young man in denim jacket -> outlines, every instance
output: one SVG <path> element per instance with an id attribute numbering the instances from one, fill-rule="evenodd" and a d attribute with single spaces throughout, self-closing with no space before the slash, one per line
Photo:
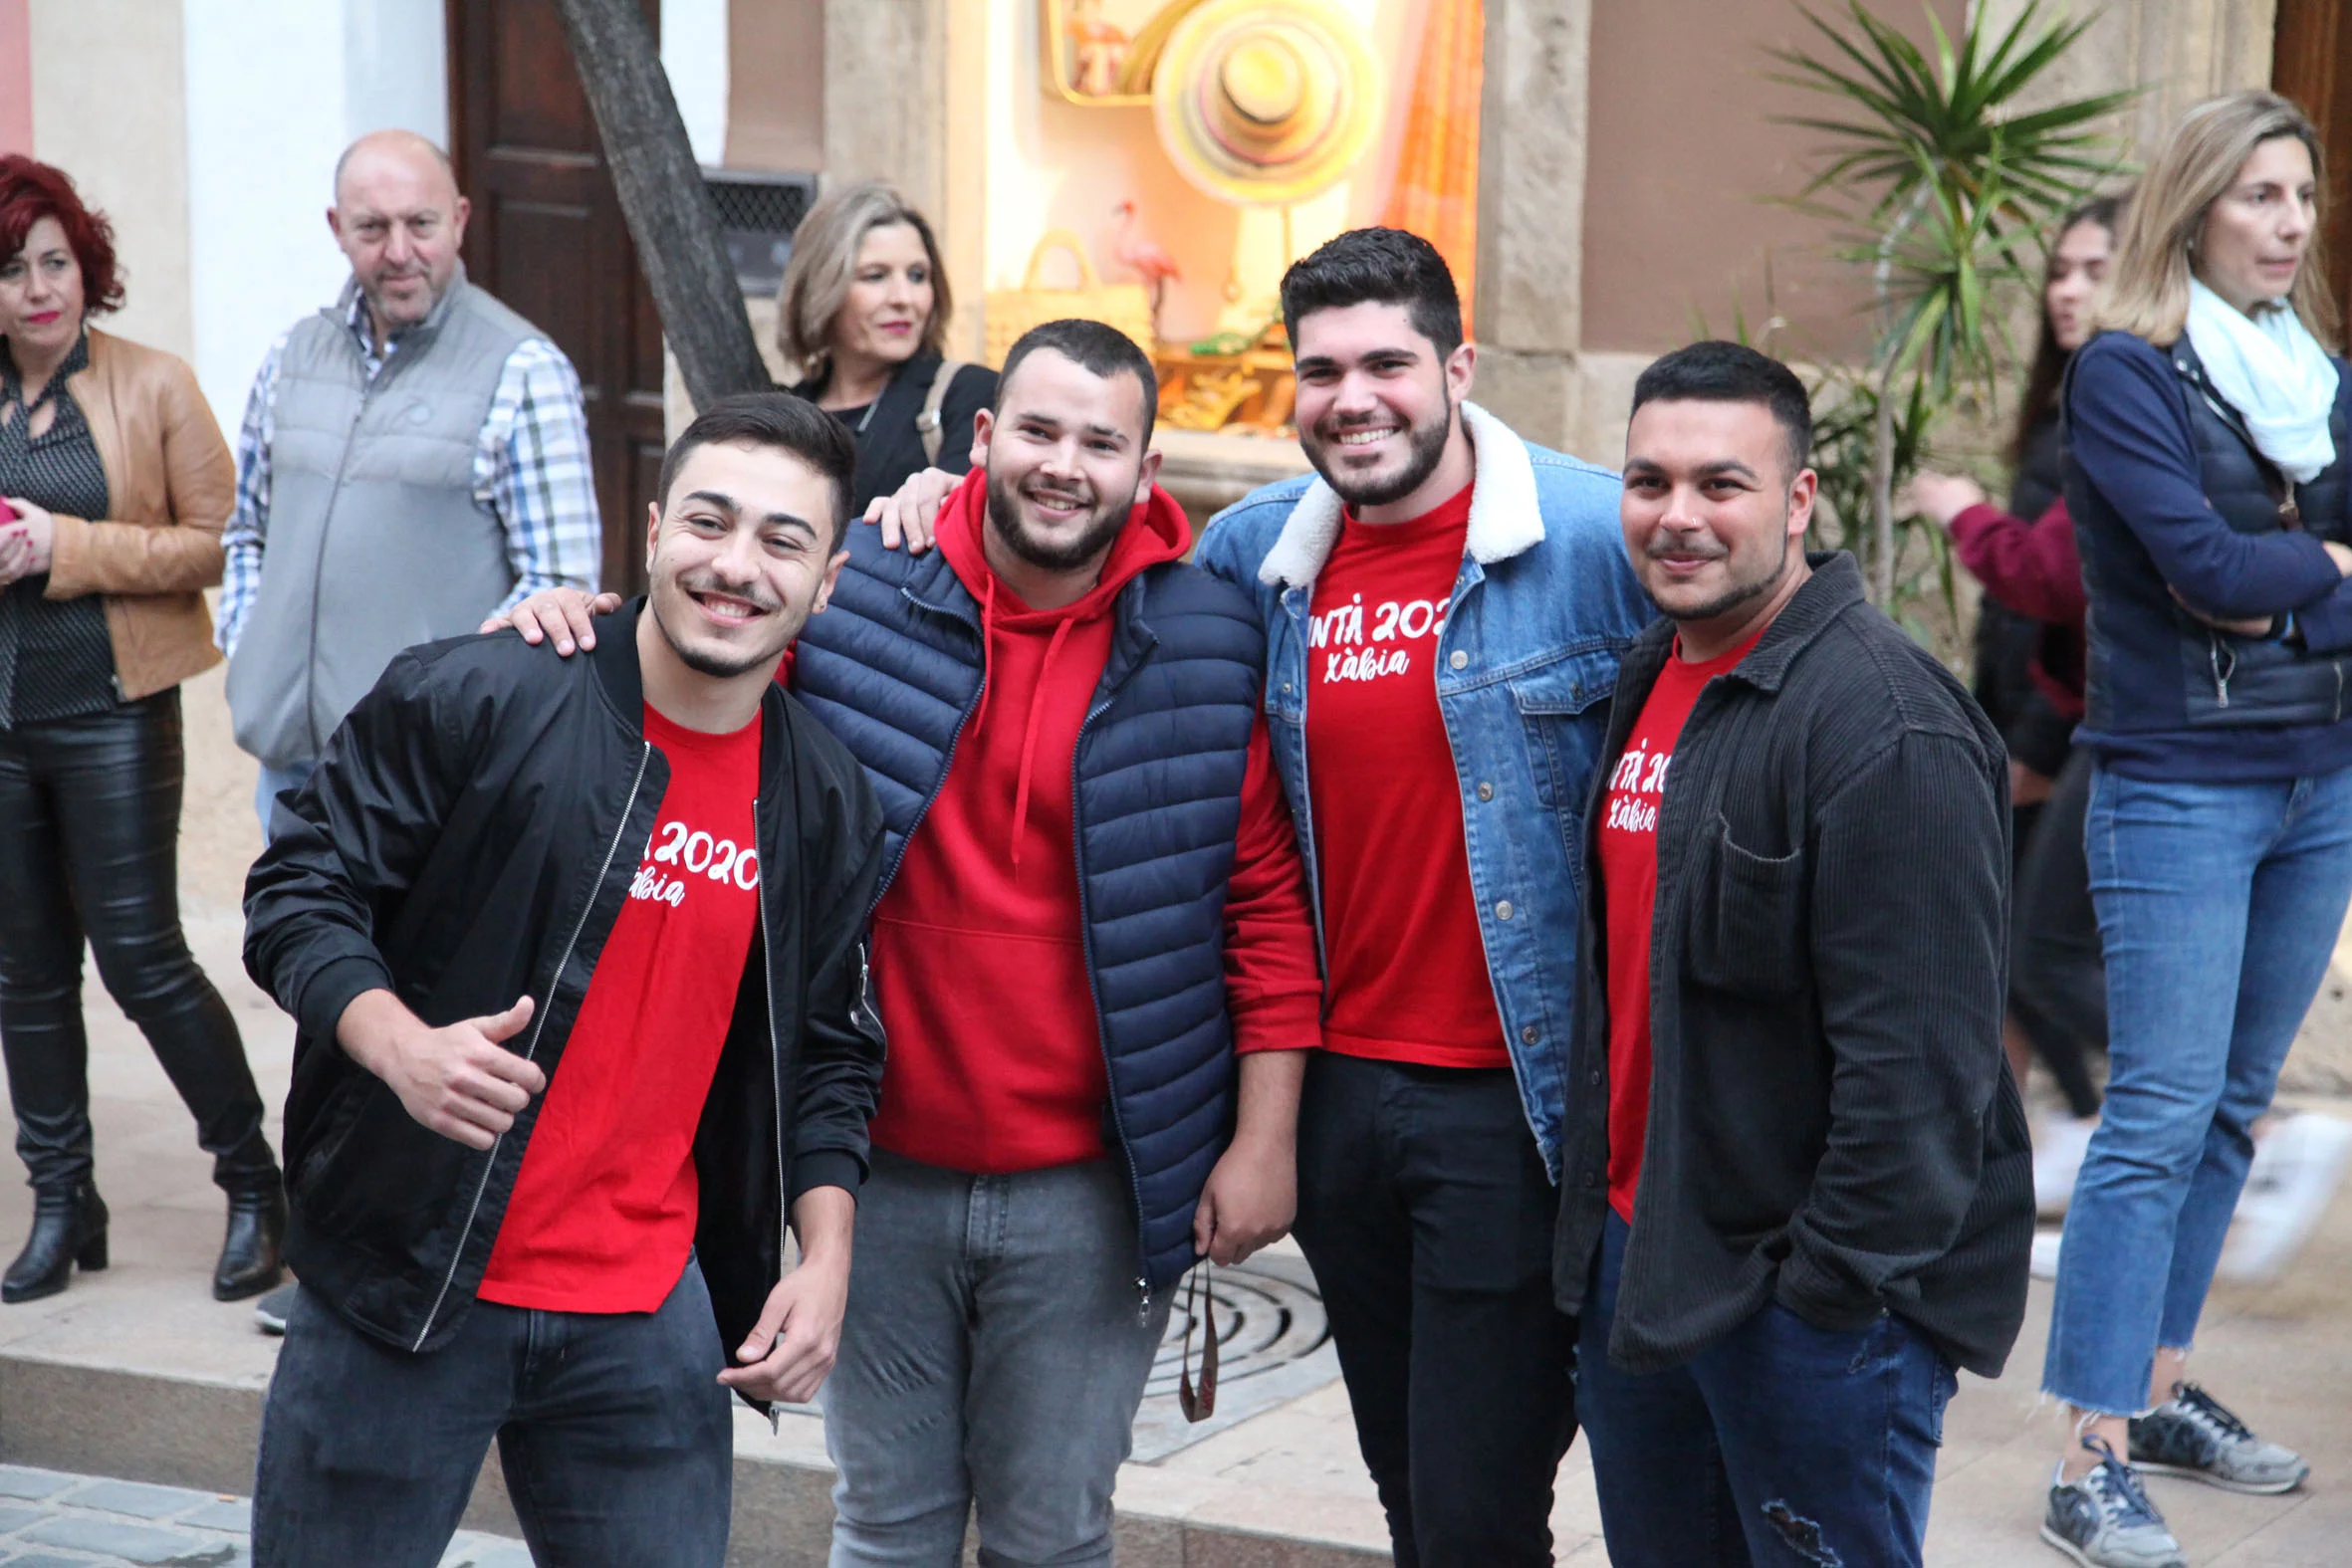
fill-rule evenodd
<path id="1" fill-rule="evenodd" d="M 1574 1431 L 1569 1321 L 1553 1307 L 1546 1280 L 1562 1125 L 1584 1085 L 1567 1082 L 1577 903 L 1573 848 L 1621 653 L 1653 614 L 1617 539 L 1618 476 L 1526 442 L 1467 398 L 1475 370 L 1452 278 L 1433 246 L 1399 230 L 1343 233 L 1290 269 L 1282 292 L 1296 362 L 1298 433 L 1317 474 L 1264 488 L 1212 520 L 1195 562 L 1253 592 L 1268 629 L 1267 717 L 1317 903 L 1326 974 L 1324 1048 L 1309 1065 L 1300 1114 L 1297 1235 L 1321 1285 L 1358 1429 L 1402 1564 L 1549 1564 L 1552 1478 Z"/>

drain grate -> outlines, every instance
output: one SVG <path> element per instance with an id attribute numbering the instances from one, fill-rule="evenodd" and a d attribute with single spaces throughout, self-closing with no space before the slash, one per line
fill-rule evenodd
<path id="1" fill-rule="evenodd" d="M 1216 1413 L 1199 1425 L 1185 1422 L 1176 1399 L 1186 1326 L 1187 1284 L 1173 1286 L 1175 1306 L 1134 1426 L 1134 1460 L 1155 1462 L 1242 1421 L 1331 1382 L 1339 1373 L 1323 1308 L 1310 1270 L 1301 1258 L 1263 1252 L 1245 1264 L 1210 1271 L 1202 1310 L 1214 1313 L 1221 1347 Z M 1197 1359 L 1202 1336 L 1196 1327 L 1193 1348 Z"/>

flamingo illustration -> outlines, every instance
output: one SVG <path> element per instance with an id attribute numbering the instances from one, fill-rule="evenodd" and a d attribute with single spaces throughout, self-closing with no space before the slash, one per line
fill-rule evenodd
<path id="1" fill-rule="evenodd" d="M 1112 213 L 1121 222 L 1112 244 L 1114 260 L 1138 274 L 1149 294 L 1155 338 L 1159 335 L 1159 315 L 1168 282 L 1181 280 L 1180 270 L 1168 252 L 1151 238 L 1137 231 L 1138 213 L 1135 201 L 1125 200 L 1116 205 Z"/>

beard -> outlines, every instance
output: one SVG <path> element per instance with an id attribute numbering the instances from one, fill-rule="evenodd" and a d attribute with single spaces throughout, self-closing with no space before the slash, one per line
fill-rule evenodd
<path id="1" fill-rule="evenodd" d="M 1366 508 L 1389 505 L 1412 494 L 1428 480 L 1441 462 L 1453 426 L 1454 403 L 1450 391 L 1444 393 L 1444 408 L 1438 416 L 1407 430 L 1408 450 L 1404 464 L 1394 475 L 1355 477 L 1338 473 L 1328 459 L 1340 433 L 1355 426 L 1337 426 L 1327 421 L 1310 431 L 1301 429 L 1301 446 L 1315 470 L 1347 506 L 1359 513 Z"/>
<path id="2" fill-rule="evenodd" d="M 1075 537 L 1064 542 L 1046 538 L 1027 525 L 1016 484 L 991 473 L 986 489 L 989 518 L 1008 549 L 1025 563 L 1046 571 L 1070 571 L 1086 565 L 1106 550 L 1127 523 L 1132 507 L 1116 503 L 1100 504 L 1089 517 L 1085 528 Z"/>
<path id="3" fill-rule="evenodd" d="M 1678 621 L 1704 622 L 1713 620 L 1750 601 L 1767 593 L 1782 579 L 1787 567 L 1790 536 L 1783 530 L 1779 535 L 1779 550 L 1768 570 L 1744 578 L 1736 576 L 1716 597 L 1698 606 L 1668 610 L 1671 617 Z"/>
<path id="4" fill-rule="evenodd" d="M 793 640 L 806 620 L 805 614 L 797 619 L 778 613 L 783 607 L 762 590 L 725 588 L 706 580 L 690 580 L 682 576 L 667 584 L 656 584 L 646 601 L 658 631 L 682 664 L 695 673 L 718 680 L 738 677 L 771 661 Z M 740 649 L 722 644 L 716 647 L 700 645 L 678 636 L 664 610 L 665 600 L 688 598 L 694 591 L 717 591 L 745 600 L 773 616 L 786 632 L 781 641 L 764 651 Z"/>

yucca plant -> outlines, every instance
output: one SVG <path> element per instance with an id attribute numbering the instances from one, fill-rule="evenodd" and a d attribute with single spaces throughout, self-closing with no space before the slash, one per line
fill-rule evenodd
<path id="1" fill-rule="evenodd" d="M 1869 433 L 1843 428 L 1821 455 L 1832 462 L 1866 457 L 1866 473 L 1822 477 L 1849 543 L 1868 564 L 1874 600 L 1892 611 L 1897 603 L 1899 548 L 1893 497 L 1926 448 L 1928 430 L 1966 387 L 1994 407 L 2000 366 L 2011 358 L 2002 328 L 2016 289 L 2036 288 L 2046 228 L 2064 209 L 2117 168 L 2115 141 L 2100 125 L 2133 98 L 2136 88 L 2021 111 L 2019 102 L 2094 20 L 2052 18 L 2043 0 L 2030 0 L 2004 29 L 1988 29 L 1980 0 L 1956 46 L 1933 11 L 1927 12 L 1934 58 L 1856 0 L 1846 0 L 1843 30 L 1802 4 L 1797 8 L 1817 36 L 1812 50 L 1774 49 L 1774 80 L 1832 99 L 1839 112 L 1785 117 L 1830 137 L 1813 176 L 1790 203 L 1837 224 L 1836 254 L 1868 268 L 1874 292 L 1874 334 L 1865 379 L 1847 388 L 1858 406 L 1840 418 L 1867 411 Z M 1949 561 L 1931 547 L 1938 577 L 1949 584 Z M 1853 527 L 1865 512 L 1871 523 L 1866 540 Z"/>

